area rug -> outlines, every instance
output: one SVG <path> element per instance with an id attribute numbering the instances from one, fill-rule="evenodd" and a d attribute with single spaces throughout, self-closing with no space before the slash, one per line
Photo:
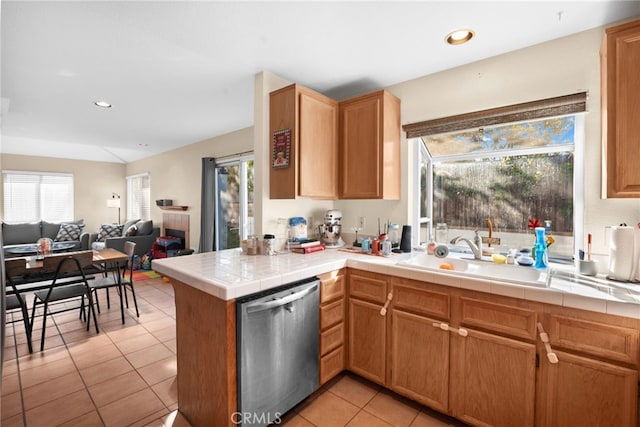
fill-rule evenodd
<path id="1" fill-rule="evenodd" d="M 156 272 L 152 270 L 137 270 L 133 272 L 133 278 L 134 282 L 139 281 L 153 279 L 159 278 L 162 276 Z"/>

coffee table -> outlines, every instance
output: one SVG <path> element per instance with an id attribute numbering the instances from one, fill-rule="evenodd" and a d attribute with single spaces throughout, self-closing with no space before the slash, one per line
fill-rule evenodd
<path id="1" fill-rule="evenodd" d="M 23 256 L 37 254 L 37 244 L 26 244 L 24 245 L 18 245 L 8 248 L 6 248 L 6 252 L 13 255 L 19 255 Z M 76 245 L 75 243 L 67 242 L 54 242 L 52 245 L 52 252 L 62 252 L 67 251 L 74 248 Z"/>

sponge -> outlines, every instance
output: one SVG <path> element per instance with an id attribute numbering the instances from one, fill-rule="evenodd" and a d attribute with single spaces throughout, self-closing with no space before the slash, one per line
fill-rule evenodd
<path id="1" fill-rule="evenodd" d="M 506 257 L 503 255 L 495 253 L 497 254 L 491 254 L 492 261 L 497 264 L 505 264 L 506 262 Z"/>

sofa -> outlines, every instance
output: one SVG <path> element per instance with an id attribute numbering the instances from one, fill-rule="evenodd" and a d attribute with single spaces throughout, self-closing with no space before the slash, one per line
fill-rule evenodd
<path id="1" fill-rule="evenodd" d="M 124 224 L 120 225 L 112 224 L 102 224 L 97 231 L 89 234 L 89 247 L 93 249 L 98 250 L 105 248 L 112 248 L 124 252 L 124 245 L 127 240 L 136 243 L 135 254 L 141 257 L 151 251 L 157 237 L 160 237 L 160 227 L 154 227 L 152 220 L 141 220 L 137 219 L 128 221 Z"/>
<path id="2" fill-rule="evenodd" d="M 61 242 L 72 243 L 75 245 L 68 250 L 85 250 L 89 249 L 89 233 L 83 231 L 84 225 L 83 219 L 78 221 L 62 223 L 54 223 L 45 221 L 41 221 L 30 223 L 2 223 L 3 250 L 5 257 L 17 256 L 9 252 L 11 248 L 26 245 L 35 245 L 40 238 L 49 238 L 55 242 Z"/>

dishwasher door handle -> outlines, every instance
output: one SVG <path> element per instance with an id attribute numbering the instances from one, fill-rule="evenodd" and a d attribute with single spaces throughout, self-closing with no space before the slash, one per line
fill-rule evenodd
<path id="1" fill-rule="evenodd" d="M 264 302 L 259 302 L 247 305 L 246 309 L 247 313 L 252 313 L 266 310 L 285 305 L 292 302 L 302 298 L 307 295 L 315 291 L 318 287 L 317 283 L 314 285 L 309 287 L 298 292 L 279 298 Z"/>

